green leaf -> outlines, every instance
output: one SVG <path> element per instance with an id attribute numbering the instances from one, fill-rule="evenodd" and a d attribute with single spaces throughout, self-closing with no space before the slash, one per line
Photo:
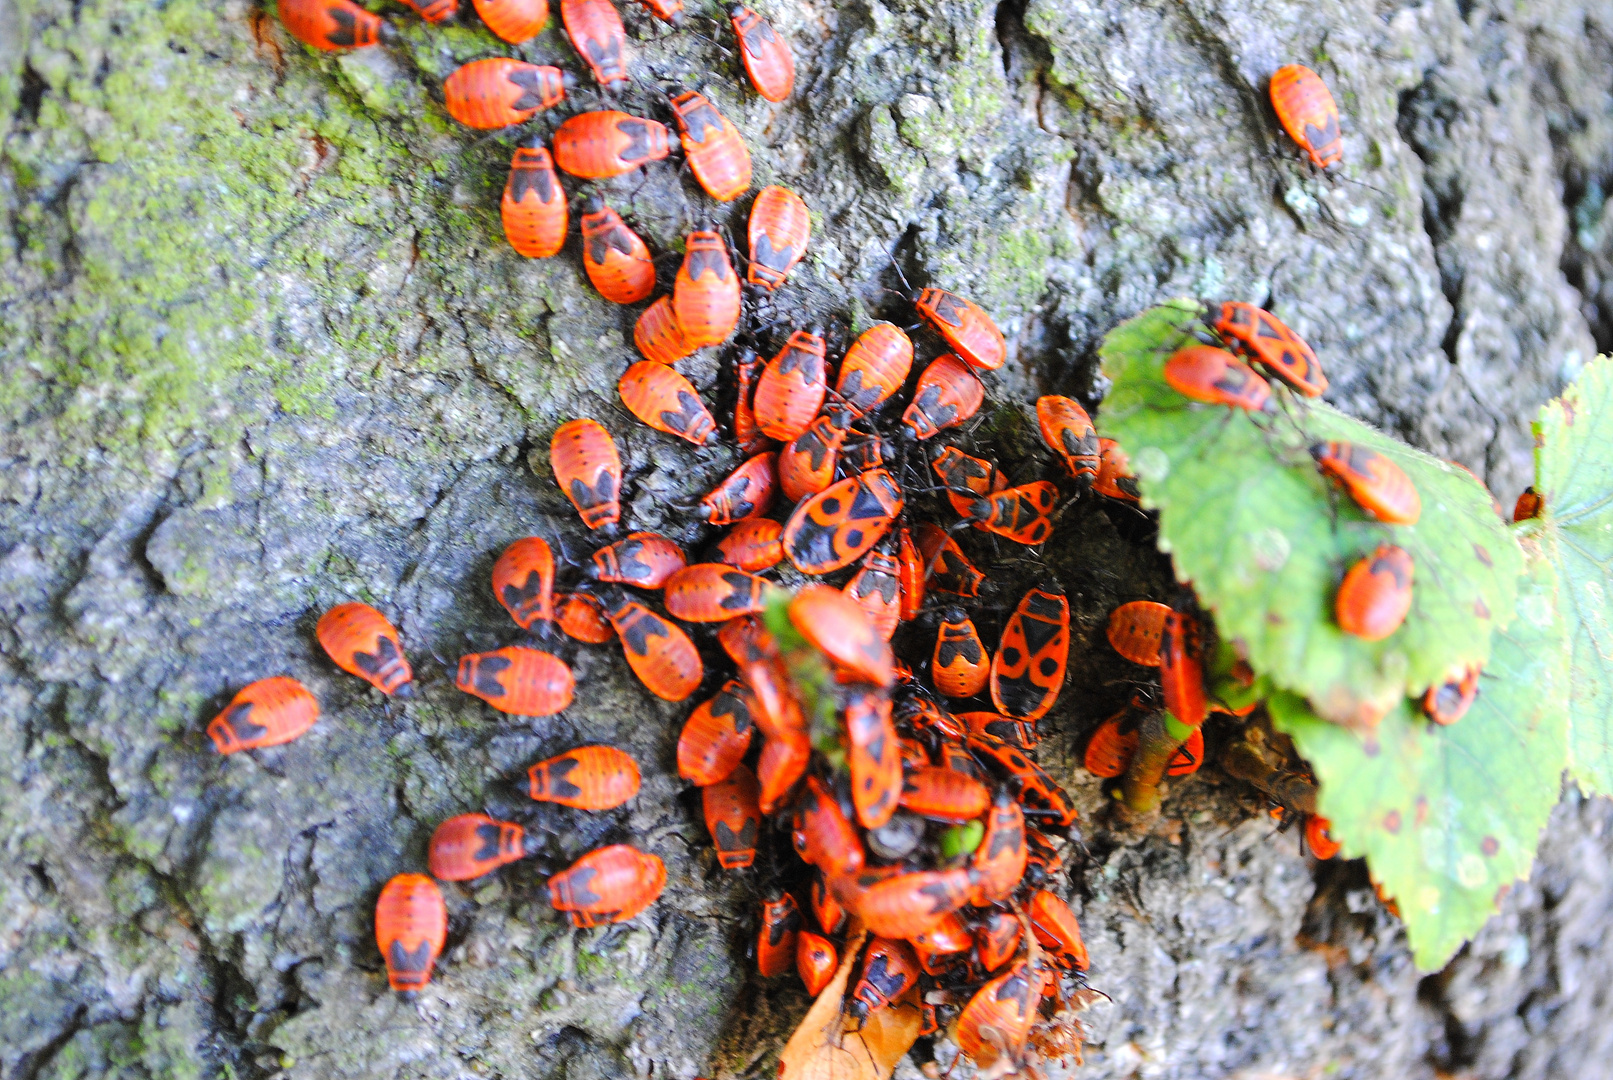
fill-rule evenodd
<path id="1" fill-rule="evenodd" d="M 1544 497 L 1542 516 L 1519 526 L 1525 534 L 1539 534 L 1549 557 L 1554 561 L 1564 588 L 1562 603 L 1571 645 L 1570 771 L 1588 793 L 1613 795 L 1613 625 L 1609 612 L 1609 596 L 1613 594 L 1613 360 L 1603 357 L 1590 364 L 1560 398 L 1546 404 L 1536 425 L 1536 491 Z"/>
<path id="2" fill-rule="evenodd" d="M 1511 621 L 1522 562 L 1518 544 L 1495 513 L 1488 491 L 1466 471 L 1415 450 L 1318 401 L 1300 401 L 1272 382 L 1283 408 L 1278 417 L 1256 420 L 1245 412 L 1191 402 L 1164 383 L 1162 371 L 1168 356 L 1200 330 L 1201 305 L 1184 300 L 1152 309 L 1112 330 L 1101 351 L 1104 373 L 1114 384 L 1096 421 L 1101 432 L 1122 444 L 1139 479 L 1144 505 L 1160 511 L 1160 547 L 1173 553 L 1178 577 L 1191 582 L 1201 601 L 1214 611 L 1219 633 L 1239 642 L 1254 670 L 1309 699 L 1318 714 L 1336 722 L 1368 727 L 1403 698 L 1489 657 L 1492 631 Z M 1382 642 L 1368 642 L 1339 631 L 1332 610 L 1342 573 L 1382 542 L 1399 544 L 1416 564 L 1413 608 L 1402 628 Z M 1404 469 L 1422 496 L 1422 516 L 1415 526 L 1390 526 L 1371 519 L 1321 475 L 1306 449 L 1312 441 L 1343 439 L 1379 451 Z"/>
<path id="3" fill-rule="evenodd" d="M 1398 903 L 1418 967 L 1436 970 L 1485 923 L 1505 887 L 1528 873 L 1541 831 L 1556 801 L 1567 756 L 1567 631 L 1557 605 L 1557 573 L 1535 543 L 1525 577 L 1520 583 L 1517 620 L 1496 634 L 1494 652 L 1481 680 L 1480 694 L 1466 716 L 1448 728 L 1431 724 L 1412 700 L 1404 700 L 1367 736 L 1321 720 L 1294 694 L 1277 695 L 1268 702 L 1274 725 L 1290 734 L 1320 780 L 1319 810 L 1349 857 L 1367 857 L 1372 875 Z"/>

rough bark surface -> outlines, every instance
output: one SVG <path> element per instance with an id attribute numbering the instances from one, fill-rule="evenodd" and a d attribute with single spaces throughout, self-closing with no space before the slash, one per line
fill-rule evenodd
<path id="1" fill-rule="evenodd" d="M 733 464 L 729 450 L 699 455 L 634 423 L 614 400 L 634 316 L 589 290 L 575 252 L 530 264 L 507 250 L 496 217 L 510 139 L 472 136 L 445 118 L 436 87 L 461 60 L 510 52 L 477 28 L 405 28 L 399 49 L 316 58 L 243 1 L 0 0 L 0 970 L 0 1074 L 8 1078 L 763 1075 L 806 1002 L 797 990 L 759 986 L 745 957 L 757 884 L 717 870 L 671 753 L 685 710 L 646 696 L 608 648 L 578 654 L 579 705 L 554 720 L 515 724 L 463 696 L 431 659 L 510 640 L 485 580 L 498 549 L 537 528 L 589 549 L 545 468 L 548 435 L 563 418 L 594 414 L 614 428 L 632 470 L 630 524 L 700 541 L 677 508 Z M 1023 403 L 1047 389 L 1096 398 L 1093 345 L 1119 318 L 1181 293 L 1266 301 L 1313 343 L 1333 378 L 1332 401 L 1477 470 L 1509 505 L 1529 475 L 1527 420 L 1597 348 L 1613 348 L 1613 4 L 1244 0 L 944 0 L 938 3 L 809 0 L 766 7 L 798 55 L 798 93 L 780 108 L 743 93 L 732 58 L 695 33 L 672 34 L 629 10 L 640 75 L 627 108 L 654 111 L 657 83 L 702 85 L 748 139 L 759 178 L 799 189 L 814 210 L 813 252 L 775 312 L 854 328 L 879 315 L 907 322 L 887 260 L 978 299 L 1011 335 L 1013 358 L 991 387 L 1002 409 L 984 430 L 1010 460 L 1032 456 Z M 1087 1076 L 1600 1076 L 1612 1054 L 1613 812 L 1569 794 L 1547 834 L 1535 876 L 1445 972 L 1422 978 L 1358 865 L 1316 867 L 1215 769 L 1176 787 L 1156 829 L 1110 829 L 1099 787 L 1075 766 L 1083 735 L 1129 693 L 1103 658 L 1101 620 L 1112 603 L 1168 587 L 1168 571 L 1116 517 L 1081 503 L 1050 553 L 1081 627 L 1072 684 L 1049 720 L 1051 763 L 1081 799 L 1095 858 L 1069 882 L 1109 1004 L 1093 1008 Z M 435 822 L 482 806 L 538 821 L 556 858 L 628 836 L 667 859 L 672 884 L 650 914 L 614 931 L 573 932 L 549 908 L 530 866 L 448 892 L 453 933 L 437 982 L 413 1005 L 387 993 L 370 921 L 377 890 L 393 872 L 420 867 Z M 511 782 L 529 762 L 583 740 L 619 744 L 645 764 L 645 791 L 627 812 L 597 816 L 527 810 Z M 319 611 L 353 597 L 374 602 L 397 620 L 422 676 L 419 699 L 390 707 L 320 657 L 311 632 Z M 201 729 L 240 684 L 279 672 L 303 678 L 324 706 L 320 724 L 291 747 L 219 760 Z M 1260 92 L 1273 67 L 1308 62 L 1331 82 L 1345 115 L 1346 180 L 1329 184 L 1297 161 Z M 608 187 L 661 252 L 712 206 L 671 166 Z M 580 67 L 554 26 L 517 53 Z M 702 388 L 720 382 L 714 357 L 690 365 Z M 746 201 L 718 216 L 739 234 Z"/>

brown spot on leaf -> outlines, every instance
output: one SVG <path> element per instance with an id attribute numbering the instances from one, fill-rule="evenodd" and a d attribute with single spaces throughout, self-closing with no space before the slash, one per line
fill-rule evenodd
<path id="1" fill-rule="evenodd" d="M 1477 618 L 1488 620 L 1491 616 L 1490 610 L 1486 606 L 1481 598 L 1475 598 L 1474 613 Z"/>
<path id="2" fill-rule="evenodd" d="M 1564 395 L 1561 399 L 1564 417 L 1565 426 L 1572 426 L 1576 415 L 1573 398 L 1568 395 Z"/>
<path id="3" fill-rule="evenodd" d="M 1269 625 L 1277 626 L 1282 625 L 1284 621 L 1282 616 L 1276 612 L 1268 612 L 1266 619 Z"/>
<path id="4" fill-rule="evenodd" d="M 1384 825 L 1387 831 L 1392 834 L 1398 834 L 1402 823 L 1402 819 L 1398 810 L 1391 810 L 1385 816 L 1384 821 Z"/>
<path id="5" fill-rule="evenodd" d="M 1419 796 L 1415 803 L 1414 820 L 1415 825 L 1419 827 L 1424 824 L 1428 816 L 1429 804 L 1426 796 Z"/>
<path id="6" fill-rule="evenodd" d="M 1479 561 L 1486 567 L 1492 567 L 1493 563 L 1492 559 L 1486 548 L 1482 545 L 1475 542 L 1473 546 L 1475 554 Z"/>
<path id="7" fill-rule="evenodd" d="M 1484 855 L 1488 857 L 1492 857 L 1499 851 L 1499 841 L 1493 836 L 1486 835 L 1481 842 L 1481 850 Z"/>
<path id="8" fill-rule="evenodd" d="M 1368 758 L 1376 758 L 1382 750 L 1380 744 L 1376 738 L 1368 738 L 1363 745 L 1363 751 Z"/>

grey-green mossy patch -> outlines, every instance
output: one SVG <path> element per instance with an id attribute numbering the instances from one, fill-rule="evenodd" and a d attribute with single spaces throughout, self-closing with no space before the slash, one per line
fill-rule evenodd
<path id="1" fill-rule="evenodd" d="M 1165 383 L 1162 369 L 1173 351 L 1204 333 L 1202 305 L 1183 299 L 1150 310 L 1111 331 L 1101 351 L 1104 373 L 1114 384 L 1097 419 L 1100 432 L 1119 441 L 1139 479 L 1144 506 L 1160 513 L 1160 547 L 1173 556 L 1178 575 L 1214 613 L 1219 633 L 1237 642 L 1256 671 L 1309 699 L 1319 713 L 1334 722 L 1369 727 L 1400 700 L 1488 658 L 1492 631 L 1511 622 L 1521 557 L 1518 545 L 1494 512 L 1488 492 L 1466 471 L 1407 446 L 1317 400 L 1300 400 L 1277 388 L 1281 409 L 1271 418 L 1189 400 Z M 1409 552 L 1415 565 L 1412 608 L 1402 627 L 1383 641 L 1369 642 L 1340 631 L 1333 615 L 1333 599 L 1344 570 L 1386 542 Z M 1321 476 L 1306 447 L 1324 440 L 1345 440 L 1383 454 L 1404 469 L 1421 495 L 1422 513 L 1415 526 L 1390 526 L 1374 520 Z"/>

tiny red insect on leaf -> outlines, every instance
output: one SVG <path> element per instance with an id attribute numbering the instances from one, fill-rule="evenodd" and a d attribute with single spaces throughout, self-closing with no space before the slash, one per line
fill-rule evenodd
<path id="1" fill-rule="evenodd" d="M 762 815 L 759 802 L 761 789 L 757 778 L 747 766 L 737 763 L 727 777 L 703 787 L 702 792 L 703 813 L 720 865 L 725 869 L 740 869 L 753 865 Z"/>
<path id="2" fill-rule="evenodd" d="M 631 756 L 613 747 L 595 745 L 579 747 L 535 764 L 528 769 L 529 797 L 536 801 L 550 802 L 586 810 L 608 810 L 622 805 L 639 792 L 641 780 L 639 768 Z"/>
<path id="3" fill-rule="evenodd" d="M 795 73 L 793 56 L 787 42 L 756 12 L 742 5 L 735 5 L 729 9 L 730 20 L 738 40 L 743 64 L 749 78 L 759 95 L 771 102 L 785 101 L 793 89 Z"/>
<path id="4" fill-rule="evenodd" d="M 1226 350 L 1206 345 L 1196 344 L 1182 348 L 1172 355 L 1164 367 L 1164 379 L 1174 390 L 1193 401 L 1236 408 L 1251 412 L 1273 413 L 1277 410 L 1269 384 L 1250 367 Z"/>
<path id="5" fill-rule="evenodd" d="M 640 589 L 657 590 L 662 588 L 670 576 L 687 565 L 683 551 L 676 543 L 659 534 L 651 532 L 635 532 L 620 541 L 600 549 L 592 556 L 589 576 L 598 581 L 630 585 Z"/>
<path id="6" fill-rule="evenodd" d="M 979 379 L 959 357 L 949 352 L 933 360 L 920 375 L 912 400 L 903 415 L 904 434 L 917 441 L 930 438 L 942 430 L 962 424 L 973 416 L 984 402 L 984 388 Z"/>
<path id="7" fill-rule="evenodd" d="M 550 460 L 557 482 L 589 528 L 596 529 L 616 523 L 620 516 L 621 462 L 613 439 L 602 425 L 591 419 L 574 419 L 560 426 L 551 439 Z"/>
<path id="8" fill-rule="evenodd" d="M 673 297 L 673 310 L 686 344 L 693 349 L 720 344 L 728 338 L 737 324 L 741 309 L 741 291 L 738 277 L 730 261 L 725 241 L 717 232 L 708 229 L 690 233 L 686 239 L 685 257 L 675 279 Z"/>
<path id="9" fill-rule="evenodd" d="M 759 613 L 765 608 L 767 592 L 772 586 L 765 579 L 723 563 L 696 563 L 677 571 L 666 580 L 664 600 L 668 613 L 681 621 L 703 623 L 723 622 L 745 615 Z"/>
<path id="10" fill-rule="evenodd" d="M 1356 563 L 1346 574 L 1337 594 L 1335 603 L 1336 617 L 1341 630 L 1369 641 L 1383 640 L 1399 629 L 1410 610 L 1413 598 L 1414 565 L 1410 555 L 1398 546 L 1382 544 L 1370 555 Z"/>
<path id="11" fill-rule="evenodd" d="M 1390 524 L 1413 525 L 1420 519 L 1421 501 L 1415 486 L 1400 467 L 1380 453 L 1343 441 L 1312 444 L 1309 451 L 1323 472 L 1340 482 L 1359 506 L 1370 516 Z"/>
<path id="12" fill-rule="evenodd" d="M 751 744 L 755 730 L 752 714 L 754 700 L 749 690 L 737 680 L 729 680 L 715 696 L 697 706 L 689 716 L 681 732 L 677 748 L 678 771 L 680 776 L 700 786 L 715 784 L 728 778 L 743 759 Z"/>
<path id="13" fill-rule="evenodd" d="M 731 201 L 750 189 L 752 177 L 752 162 L 743 139 L 732 123 L 717 110 L 707 98 L 693 90 L 671 97 L 671 105 L 680 133 L 683 149 L 691 170 L 706 193 L 719 202 Z"/>
<path id="14" fill-rule="evenodd" d="M 565 73 L 556 67 L 532 64 L 505 58 L 490 58 L 464 64 L 445 80 L 443 90 L 446 109 L 454 119 L 470 127 L 485 130 L 499 129 L 526 122 L 538 113 L 559 104 L 565 97 Z"/>
<path id="15" fill-rule="evenodd" d="M 958 356 L 971 367 L 980 370 L 994 370 L 1002 366 L 1006 358 L 1006 347 L 1003 335 L 986 312 L 971 301 L 941 289 L 927 288 L 920 293 L 915 305 L 920 314 L 945 340 Z"/>
<path id="16" fill-rule="evenodd" d="M 375 919 L 377 945 L 386 964 L 390 989 L 410 997 L 429 983 L 433 967 L 446 942 L 447 928 L 446 904 L 436 883 L 423 874 L 398 874 L 384 886 L 377 901 Z"/>
<path id="17" fill-rule="evenodd" d="M 428 850 L 428 866 L 433 877 L 445 881 L 464 881 L 474 879 L 525 856 L 525 832 L 519 824 L 500 821 L 483 814 L 466 814 L 445 819 L 434 832 Z"/>
<path id="18" fill-rule="evenodd" d="M 279 19 L 292 36 L 310 47 L 326 51 L 367 47 L 394 40 L 395 32 L 385 20 L 348 0 L 280 0 L 277 9 Z"/>
<path id="19" fill-rule="evenodd" d="M 627 64 L 626 31 L 620 16 L 611 0 L 560 0 L 561 19 L 566 32 L 576 50 L 589 67 L 596 81 L 608 92 L 614 84 L 628 82 Z"/>
<path id="20" fill-rule="evenodd" d="M 1430 719 L 1441 725 L 1454 724 L 1464 716 L 1477 697 L 1481 670 L 1480 666 L 1470 666 L 1448 677 L 1444 681 L 1429 688 L 1423 699 L 1423 709 Z"/>
<path id="21" fill-rule="evenodd" d="M 655 121 L 612 110 L 602 110 L 579 114 L 568 119 L 559 126 L 553 137 L 553 151 L 556 164 L 564 172 L 587 179 L 605 179 L 625 174 L 652 161 L 665 159 L 670 151 L 670 134 L 665 126 Z"/>
<path id="22" fill-rule="evenodd" d="M 747 232 L 750 255 L 746 281 L 769 291 L 777 289 L 803 257 L 810 239 L 811 227 L 809 210 L 799 195 L 787 188 L 771 185 L 760 190 L 752 205 Z"/>
<path id="23" fill-rule="evenodd" d="M 294 740 L 311 728 L 319 716 L 318 701 L 298 680 L 283 675 L 254 682 L 239 690 L 226 708 L 207 725 L 207 732 L 219 753 L 225 755 L 244 750 L 279 745 Z"/>
<path id="24" fill-rule="evenodd" d="M 547 24 L 549 16 L 548 0 L 473 0 L 478 15 L 491 32 L 510 44 L 521 44 L 536 36 Z"/>
<path id="25" fill-rule="evenodd" d="M 1222 304 L 1215 326 L 1216 330 L 1232 349 L 1281 378 L 1300 394 L 1313 397 L 1325 392 L 1328 382 L 1313 351 L 1297 334 L 1269 312 L 1244 302 L 1228 302 Z"/>
<path id="26" fill-rule="evenodd" d="M 1270 79 L 1269 96 L 1280 123 L 1289 135 L 1309 157 L 1315 167 L 1326 170 L 1342 162 L 1343 152 L 1337 106 L 1329 89 L 1318 75 L 1303 65 L 1291 64 L 1279 68 Z"/>
<path id="27" fill-rule="evenodd" d="M 520 628 L 529 629 L 536 622 L 553 620 L 555 616 L 553 585 L 555 569 L 551 549 L 542 537 L 525 537 L 509 545 L 494 564 L 491 575 L 492 590 L 496 598 Z"/>
<path id="28" fill-rule="evenodd" d="M 736 469 L 701 500 L 700 506 L 704 519 L 713 525 L 726 525 L 758 517 L 771 509 L 777 493 L 776 452 L 767 451 L 753 456 Z"/>
<path id="29" fill-rule="evenodd" d="M 490 652 L 468 654 L 460 658 L 456 675 L 456 685 L 460 690 L 482 699 L 499 711 L 519 716 L 545 716 L 562 711 L 572 703 L 574 681 L 570 668 L 561 660 L 547 652 L 519 646 L 512 646 Z"/>
<path id="30" fill-rule="evenodd" d="M 702 446 L 716 439 L 716 424 L 690 381 L 668 365 L 649 361 L 640 361 L 629 366 L 619 381 L 618 388 L 622 403 L 640 420 L 654 429 L 680 437 L 696 446 Z"/>
<path id="31" fill-rule="evenodd" d="M 794 897 L 787 892 L 780 897 L 763 901 L 756 953 L 759 973 L 766 979 L 783 975 L 794 969 L 798 934 L 801 926 L 801 915 Z"/>
<path id="32" fill-rule="evenodd" d="M 506 238 L 517 253 L 528 258 L 548 258 L 558 253 L 564 245 L 569 221 L 568 201 L 549 152 L 540 139 L 536 137 L 515 149 L 501 203 L 501 221 Z"/>
<path id="33" fill-rule="evenodd" d="M 596 195 L 588 198 L 580 221 L 584 269 L 595 288 L 606 300 L 623 305 L 637 303 L 645 299 L 653 292 L 657 273 L 647 245 L 615 212 Z"/>
<path id="34" fill-rule="evenodd" d="M 1517 522 L 1541 516 L 1544 504 L 1542 496 L 1540 496 L 1531 485 L 1522 492 L 1515 504 L 1512 521 Z"/>
<path id="35" fill-rule="evenodd" d="M 1095 428 L 1085 409 L 1073 399 L 1057 395 L 1047 395 L 1038 399 L 1036 408 L 1039 429 L 1045 444 L 1057 455 L 1072 478 L 1096 478 L 1099 462 L 1099 444 Z"/>
<path id="36" fill-rule="evenodd" d="M 628 845 L 612 845 L 588 853 L 564 871 L 550 878 L 547 886 L 553 908 L 567 913 L 574 926 L 585 928 L 628 920 L 640 913 L 659 896 L 666 882 L 666 868 L 658 856 L 640 851 Z"/>
<path id="37" fill-rule="evenodd" d="M 878 469 L 842 480 L 798 504 L 784 526 L 783 537 L 786 556 L 797 569 L 809 574 L 825 574 L 844 568 L 865 554 L 889 529 L 906 504 L 900 487 L 887 470 Z"/>
<path id="38" fill-rule="evenodd" d="M 395 629 L 379 611 L 363 603 L 345 603 L 332 608 L 322 616 L 316 628 L 316 635 L 322 647 L 338 667 L 365 680 L 384 693 L 406 698 L 412 695 L 412 672 Z"/>
<path id="39" fill-rule="evenodd" d="M 785 558 L 781 539 L 783 524 L 767 518 L 749 518 L 736 523 L 716 546 L 719 557 L 724 562 L 750 572 L 756 572 L 774 567 Z"/>

